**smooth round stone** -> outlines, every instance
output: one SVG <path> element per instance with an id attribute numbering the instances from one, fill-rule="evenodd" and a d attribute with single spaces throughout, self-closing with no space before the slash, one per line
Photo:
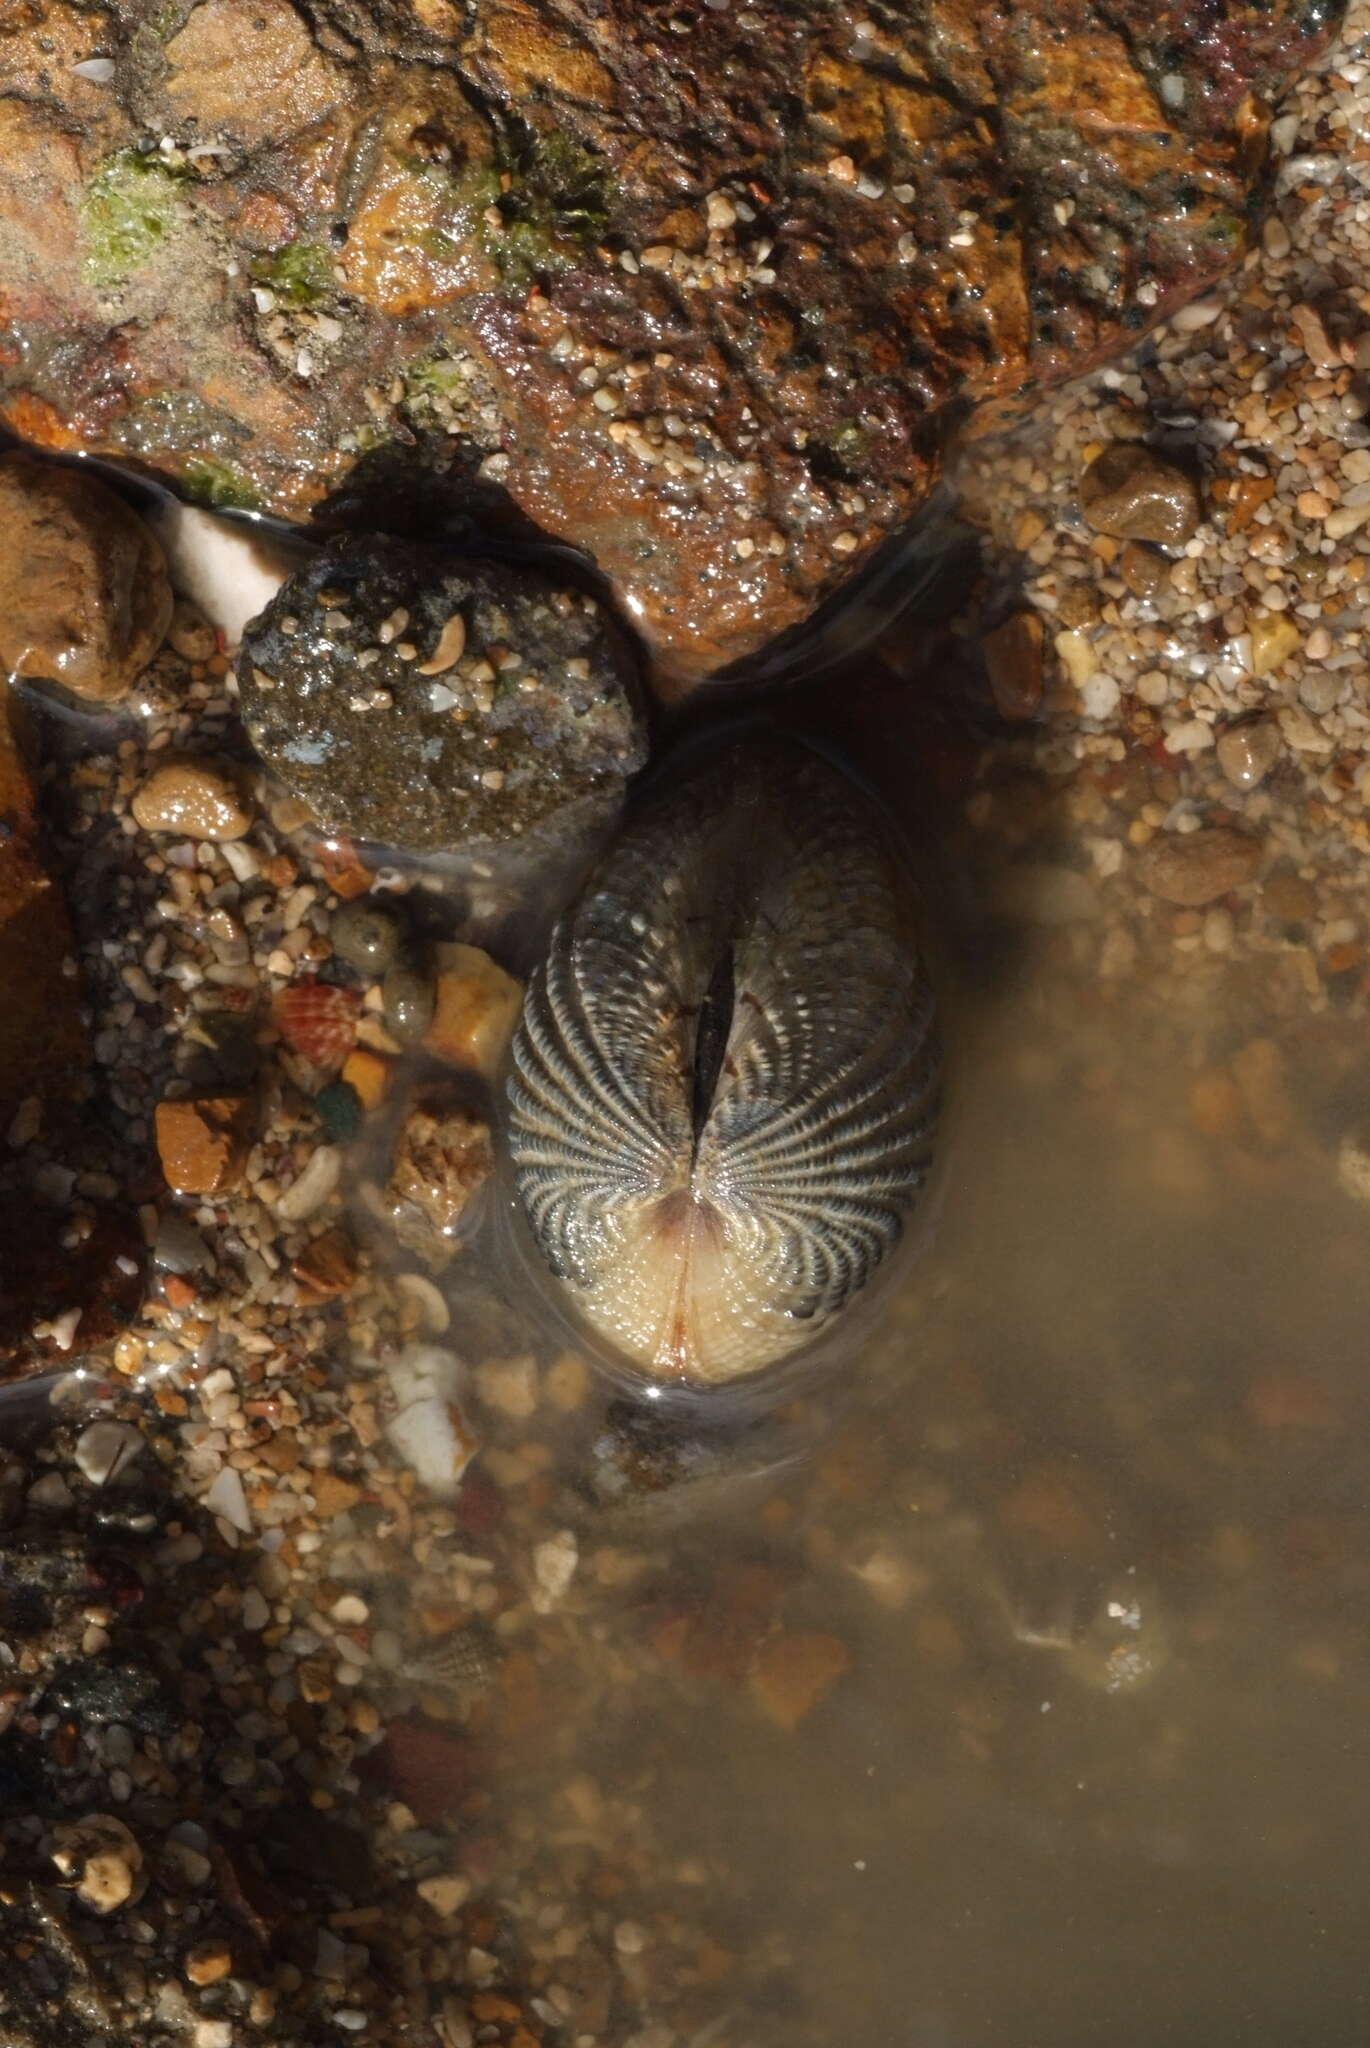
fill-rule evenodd
<path id="1" fill-rule="evenodd" d="M 1111 443 L 1089 465 L 1080 482 L 1080 507 L 1086 522 L 1096 531 L 1121 539 L 1178 545 L 1193 535 L 1201 520 L 1202 510 L 1197 485 L 1189 474 L 1142 443 Z"/>
<path id="2" fill-rule="evenodd" d="M 1143 850 L 1136 865 L 1143 886 L 1164 901 L 1184 908 L 1201 908 L 1252 880 L 1260 865 L 1263 851 L 1258 841 L 1227 827 L 1204 827 L 1191 834 L 1160 837 Z"/>
<path id="3" fill-rule="evenodd" d="M 1273 720 L 1258 718 L 1229 727 L 1218 739 L 1216 749 L 1218 763 L 1228 781 L 1243 791 L 1256 787 L 1266 776 L 1277 759 L 1281 746 L 1280 732 Z"/>
<path id="4" fill-rule="evenodd" d="M 382 985 L 385 1024 L 392 1036 L 403 1044 L 418 1044 L 425 1038 L 433 1021 L 435 1009 L 435 994 L 433 982 L 416 959 L 411 957 L 399 961 L 386 972 Z"/>
<path id="5" fill-rule="evenodd" d="M 347 963 L 371 978 L 383 976 L 396 963 L 401 943 L 400 925 L 392 912 L 371 901 L 357 900 L 344 905 L 333 920 L 332 937 L 335 952 Z"/>

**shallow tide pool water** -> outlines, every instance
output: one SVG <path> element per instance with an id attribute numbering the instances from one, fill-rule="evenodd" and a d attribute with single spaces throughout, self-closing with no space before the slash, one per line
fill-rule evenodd
<path id="1" fill-rule="evenodd" d="M 700 1980 L 700 2044 L 875 2040 L 921 2044 L 1363 2040 L 1367 2016 L 1363 1974 L 1367 1731 L 1367 1215 L 1337 1153 L 1363 1087 L 1363 1019 L 1288 1011 L 1276 1032 L 1241 967 L 1209 952 L 1177 957 L 1169 933 L 1111 983 L 1096 973 L 1109 900 L 1083 919 L 1042 923 L 982 914 L 943 920 L 952 1077 L 934 1225 L 844 1366 L 772 1423 L 779 1462 L 767 1470 L 765 1426 L 701 1481 L 582 1512 L 575 1584 L 531 1645 L 529 1680 L 556 1708 L 499 1733 L 497 1768 L 509 1891 L 533 1887 L 540 1851 L 582 1844 L 585 1881 L 627 1867 L 640 1894 L 625 1940 L 650 2014 L 653 1980 L 702 1966 L 672 1945 L 672 1920 L 704 1912 L 746 1966 Z M 535 1424 L 573 1492 L 594 1460 L 583 1434 Z M 992 904 L 1000 882 L 987 828 L 961 902 Z M 1035 792 L 1059 873 L 1077 873 L 1051 797 Z M 980 807 L 986 824 L 1025 794 L 1017 782 Z M 564 1525 L 565 1485 L 544 1535 Z"/>

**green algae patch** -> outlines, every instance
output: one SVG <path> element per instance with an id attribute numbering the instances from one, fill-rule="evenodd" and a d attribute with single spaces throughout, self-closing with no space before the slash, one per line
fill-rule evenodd
<path id="1" fill-rule="evenodd" d="M 85 267 L 90 282 L 103 287 L 122 283 L 156 257 L 185 216 L 184 179 L 153 155 L 124 150 L 106 160 L 86 187 L 79 201 L 79 222 L 86 246 Z"/>
<path id="2" fill-rule="evenodd" d="M 303 309 L 315 305 L 335 292 L 334 261 L 330 252 L 322 243 L 301 239 L 290 242 L 274 253 L 256 258 L 251 265 L 251 275 L 254 282 L 271 290 L 280 303 Z"/>
<path id="3" fill-rule="evenodd" d="M 201 457 L 187 463 L 181 473 L 181 483 L 187 494 L 196 503 L 218 509 L 256 510 L 262 507 L 262 494 L 249 475 L 238 465 L 230 461 Z"/>
<path id="4" fill-rule="evenodd" d="M 558 131 L 540 132 L 520 120 L 501 137 L 500 162 L 506 185 L 497 202 L 505 225 L 488 239 L 488 249 L 508 284 L 522 287 L 538 275 L 552 273 L 582 260 L 585 248 L 598 240 L 608 224 L 613 191 L 607 164 L 570 137 Z"/>

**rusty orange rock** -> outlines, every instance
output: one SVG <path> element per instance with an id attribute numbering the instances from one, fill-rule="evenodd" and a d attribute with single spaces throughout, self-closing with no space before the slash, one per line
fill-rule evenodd
<path id="1" fill-rule="evenodd" d="M 423 1042 L 426 1050 L 455 1066 L 481 1074 L 493 1081 L 518 1017 L 523 998 L 523 986 L 480 948 L 456 943 L 438 948 L 434 1017 Z"/>
<path id="2" fill-rule="evenodd" d="M 1032 0 L 977 10 L 958 0 L 897 0 L 854 30 L 844 11 L 774 0 L 689 10 L 688 45 L 671 10 L 548 0 L 261 1 L 201 0 L 148 66 L 140 9 L 108 10 L 101 33 L 122 82 L 116 91 L 73 76 L 75 8 L 13 8 L 0 110 L 0 411 L 45 439 L 141 460 L 205 497 L 297 516 L 338 491 L 366 450 L 413 463 L 424 440 L 441 447 L 448 506 L 483 527 L 492 513 L 584 547 L 606 574 L 676 688 L 757 649 L 832 593 L 927 497 L 948 434 L 974 410 L 989 421 L 1124 347 L 1227 270 L 1241 250 L 1271 108 L 1330 37 L 1338 10 L 1295 0 Z M 147 137 L 167 135 L 188 151 L 194 177 L 148 161 Z M 1303 308 L 1295 331 L 1320 360 L 1336 347 Z M 212 136 L 230 153 L 194 163 L 194 143 Z"/>
<path id="3" fill-rule="evenodd" d="M 230 1191 L 240 1182 L 252 1134 L 253 1102 L 242 1094 L 163 1100 L 155 1112 L 156 1144 L 167 1184 L 179 1193 L 215 1195 Z"/>
<path id="4" fill-rule="evenodd" d="M 0 669 L 12 676 L 50 679 L 88 700 L 106 702 L 121 699 L 160 646 L 171 620 L 172 598 L 164 554 L 153 534 L 121 498 L 95 477 L 12 453 L 0 460 Z"/>

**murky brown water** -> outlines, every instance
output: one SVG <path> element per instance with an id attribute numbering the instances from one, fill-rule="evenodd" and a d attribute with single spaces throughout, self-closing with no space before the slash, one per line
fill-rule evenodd
<path id="1" fill-rule="evenodd" d="M 941 2044 L 1361 2042 L 1366 2036 L 1364 1872 L 1370 1816 L 1370 1483 L 1366 1216 L 1336 1184 L 1335 1137 L 1355 1080 L 1361 1025 L 1291 1012 L 1272 1040 L 1258 976 L 1160 953 L 1121 982 L 1099 979 L 1097 928 L 990 924 L 994 855 L 939 885 L 955 1060 L 938 1223 L 853 1365 L 809 1452 L 782 1472 L 688 1488 L 631 1511 L 586 1506 L 578 1522 L 579 1575 L 555 1621 L 526 1638 L 527 1687 L 555 1706 L 496 1730 L 501 1888 L 543 1911 L 538 1864 L 580 1865 L 585 1893 L 564 1903 L 568 1922 L 622 1883 L 633 1895 L 629 1966 L 650 2015 L 654 1985 L 699 1974 L 697 2048 L 857 2041 Z M 757 1674 L 778 1639 L 795 1637 L 843 1665 L 792 1729 Z M 1202 1088 L 1235 1049 L 1248 1094 L 1215 1119 Z M 584 1434 L 543 1427 L 573 1488 L 586 1474 Z M 672 1928 L 712 1921 L 721 1961 L 682 1952 Z M 568 1955 L 560 1974 L 575 2007 L 591 1997 Z M 544 1536 L 566 1521 L 566 1489 L 550 1498 Z"/>

